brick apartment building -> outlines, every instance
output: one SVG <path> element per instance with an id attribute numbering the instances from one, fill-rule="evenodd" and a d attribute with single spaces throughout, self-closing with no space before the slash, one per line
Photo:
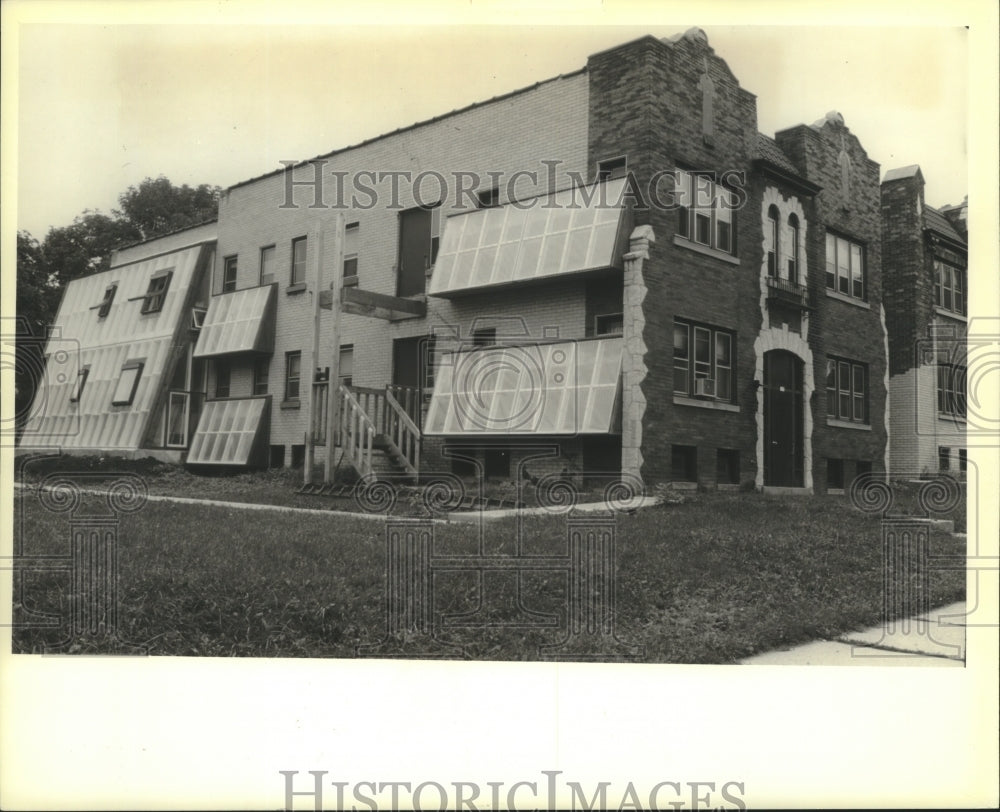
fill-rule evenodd
<path id="1" fill-rule="evenodd" d="M 188 438 L 187 463 L 196 465 L 300 464 L 312 438 L 320 461 L 331 436 L 358 470 L 483 470 L 490 477 L 620 470 L 653 481 L 682 480 L 708 487 L 770 487 L 821 492 L 845 488 L 857 473 L 886 468 L 888 367 L 882 290 L 879 169 L 837 113 L 766 136 L 757 130 L 756 102 L 696 28 L 668 40 L 646 37 L 593 55 L 581 70 L 232 186 L 221 199 L 209 306 L 187 364 L 204 364 L 206 374 L 190 378 L 191 398 L 205 402 Z"/>
<path id="2" fill-rule="evenodd" d="M 924 203 L 924 180 L 919 166 L 913 165 L 887 171 L 882 184 L 883 262 L 889 344 L 890 396 L 890 471 L 899 475 L 943 471 L 964 474 L 966 467 L 966 352 L 968 289 L 967 202 L 938 210 Z"/>

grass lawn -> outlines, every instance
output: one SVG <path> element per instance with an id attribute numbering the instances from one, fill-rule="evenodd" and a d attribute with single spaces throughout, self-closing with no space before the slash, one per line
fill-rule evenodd
<path id="1" fill-rule="evenodd" d="M 882 609 L 881 535 L 878 519 L 852 509 L 844 497 L 789 498 L 734 494 L 700 494 L 683 504 L 667 504 L 617 517 L 617 637 L 645 649 L 644 661 L 671 663 L 727 663 L 755 653 L 879 623 Z M 377 641 L 384 633 L 385 528 L 382 523 L 343 516 L 253 512 L 219 507 L 150 502 L 140 512 L 123 517 L 119 534 L 119 637 L 159 655 L 354 657 L 356 646 Z M 484 628 L 439 632 L 439 638 L 463 645 L 465 657 L 495 660 L 539 660 L 538 646 L 558 642 L 566 625 L 567 577 L 558 571 L 524 573 L 521 585 L 523 607 L 559 617 L 558 629 L 504 628 L 514 617 L 514 576 L 498 576 L 487 591 L 488 625 Z M 16 521 L 23 522 L 23 555 L 68 555 L 69 522 L 65 515 L 46 512 L 32 492 L 15 495 Z M 67 572 L 25 572 L 21 601 L 30 610 L 69 613 L 71 583 Z M 471 572 L 454 572 L 435 576 L 435 611 L 470 612 L 482 597 Z M 525 519 L 522 549 L 525 554 L 565 555 L 566 519 L 560 515 Z M 468 555 L 476 550 L 477 539 L 470 525 L 435 525 L 435 553 Z M 965 571 L 930 571 L 930 605 L 940 605 L 964 598 Z M 39 652 L 65 638 L 65 629 L 19 629 L 14 632 L 14 651 Z M 512 519 L 485 524 L 484 548 L 491 553 L 514 551 L 515 523 Z M 931 537 L 931 555 L 964 555 L 965 541 L 934 532 Z M 73 641 L 72 651 L 110 651 L 105 640 L 80 638 Z M 101 512 L 103 499 L 85 496 L 80 510 Z"/>

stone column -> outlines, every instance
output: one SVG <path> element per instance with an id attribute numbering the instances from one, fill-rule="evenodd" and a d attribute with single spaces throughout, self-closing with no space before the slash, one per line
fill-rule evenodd
<path id="1" fill-rule="evenodd" d="M 646 402 L 640 387 L 646 376 L 644 328 L 645 323 L 643 305 L 647 290 L 643 274 L 643 262 L 649 258 L 649 246 L 656 241 L 652 226 L 642 225 L 635 228 L 630 237 L 630 250 L 625 256 L 623 300 L 622 425 L 622 473 L 640 478 L 643 461 L 642 444 L 642 426 Z"/>

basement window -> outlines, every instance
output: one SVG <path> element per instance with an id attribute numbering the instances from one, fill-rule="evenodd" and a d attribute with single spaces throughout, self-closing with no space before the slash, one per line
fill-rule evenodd
<path id="1" fill-rule="evenodd" d="M 697 481 L 697 446 L 671 445 L 671 465 L 672 479 L 679 481 L 685 481 L 692 482 Z"/>
<path id="2" fill-rule="evenodd" d="M 827 458 L 827 489 L 844 490 L 844 468 L 842 459 Z"/>
<path id="3" fill-rule="evenodd" d="M 717 449 L 717 484 L 739 484 L 740 478 L 740 465 L 739 450 L 735 449 L 723 449 Z"/>

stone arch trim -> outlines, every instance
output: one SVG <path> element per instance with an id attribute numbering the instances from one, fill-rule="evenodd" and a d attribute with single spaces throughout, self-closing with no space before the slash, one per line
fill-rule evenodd
<path id="1" fill-rule="evenodd" d="M 803 486 L 811 493 L 813 489 L 812 463 L 813 459 L 812 449 L 813 421 L 812 405 L 815 382 L 812 351 L 803 337 L 793 332 L 768 328 L 761 331 L 754 344 L 755 354 L 755 380 L 761 384 L 758 392 L 756 418 L 756 463 L 755 486 L 759 491 L 764 485 L 764 398 L 762 390 L 764 371 L 764 357 L 766 353 L 776 350 L 785 350 L 799 358 L 804 364 L 803 377 Z"/>

